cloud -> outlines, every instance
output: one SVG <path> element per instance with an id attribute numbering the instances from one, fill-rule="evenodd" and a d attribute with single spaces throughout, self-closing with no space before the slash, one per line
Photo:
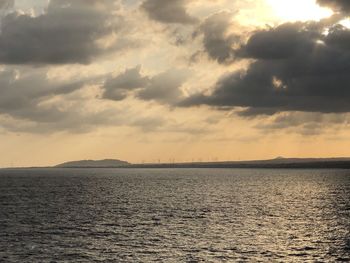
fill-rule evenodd
<path id="1" fill-rule="evenodd" d="M 180 100 L 183 96 L 183 92 L 180 89 L 189 76 L 189 72 L 182 70 L 169 70 L 159 74 L 151 78 L 148 84 L 145 88 L 141 90 L 137 93 L 137 97 L 143 100 L 153 100 L 165 104 L 174 104 Z"/>
<path id="2" fill-rule="evenodd" d="M 0 101 L 0 114 L 4 114 L 16 118 L 39 122 L 53 122 L 58 121 L 65 117 L 65 114 L 62 108 L 45 103 L 48 98 L 60 95 L 68 94 L 80 89 L 92 80 L 87 79 L 83 80 L 73 79 L 66 81 L 49 80 L 47 77 L 46 72 L 35 72 L 25 73 L 18 71 L 9 69 L 5 69 L 0 72 L 0 90 L 1 94 Z"/>
<path id="3" fill-rule="evenodd" d="M 114 77 L 107 77 L 107 79 L 102 87 L 103 93 L 102 98 L 117 101 L 124 100 L 129 94 L 133 94 L 139 99 L 147 101 L 156 101 L 163 104 L 173 104 L 180 100 L 183 96 L 183 92 L 180 89 L 189 76 L 189 72 L 184 70 L 176 69 L 163 72 L 154 76 L 143 76 L 140 71 L 142 66 L 137 66 L 137 67 L 125 70 L 124 72 Z"/>
<path id="4" fill-rule="evenodd" d="M 112 105 L 101 102 L 97 97 L 99 90 L 94 90 L 94 86 L 99 86 L 102 79 L 101 76 L 86 78 L 73 78 L 65 80 L 51 79 L 47 78 L 47 72 L 43 69 L 35 69 L 28 71 L 21 71 L 6 68 L 0 72 L 0 130 L 4 130 L 14 132 L 37 133 L 53 133 L 65 131 L 76 133 L 85 133 L 101 127 L 118 127 L 122 126 L 139 128 L 145 131 L 152 131 L 165 124 L 163 117 L 159 114 L 152 114 L 143 110 L 138 110 L 122 105 Z"/>
<path id="5" fill-rule="evenodd" d="M 205 50 L 208 54 L 210 58 L 220 63 L 228 63 L 233 61 L 235 53 L 234 45 L 238 43 L 241 38 L 237 35 L 230 33 L 230 28 L 232 25 L 232 17 L 231 13 L 227 12 L 221 12 L 212 15 L 205 20 L 200 27 L 198 33 L 203 33 L 203 43 Z"/>
<path id="6" fill-rule="evenodd" d="M 348 12 L 350 11 L 350 2 L 347 0 L 317 0 L 317 3 L 323 6 L 326 6 L 331 8 L 337 11 Z"/>
<path id="7" fill-rule="evenodd" d="M 314 45 L 312 33 L 319 34 L 310 30 L 303 31 L 303 24 L 297 24 L 299 23 L 291 24 L 286 23 L 274 28 L 258 31 L 252 34 L 247 43 L 241 47 L 241 49 L 234 51 L 238 56 L 257 59 L 285 59 L 297 55 L 298 50 L 308 49 L 312 49 Z"/>
<path id="8" fill-rule="evenodd" d="M 281 130 L 284 130 L 289 132 L 296 133 L 306 136 L 311 136 L 329 132 L 333 134 L 336 130 L 340 130 L 342 128 L 348 128 L 349 124 L 349 114 L 327 114 L 304 112 L 285 112 L 277 114 L 270 117 L 261 119 L 255 127 L 256 128 L 265 132 L 277 132 Z"/>
<path id="9" fill-rule="evenodd" d="M 162 23 L 171 24 L 192 24 L 197 22 L 197 19 L 189 15 L 186 9 L 187 0 L 146 0 L 142 3 L 141 7 L 148 15 L 151 19 Z"/>
<path id="10" fill-rule="evenodd" d="M 182 102 L 182 105 L 208 105 L 225 109 L 242 108 L 241 114 L 254 116 L 264 114 L 273 114 L 278 112 L 291 111 L 330 113 L 339 113 L 350 112 L 350 74 L 350 30 L 340 25 L 326 26 L 321 23 L 287 23 L 274 28 L 257 31 L 251 35 L 247 43 L 237 50 L 237 54 L 243 58 L 253 59 L 253 61 L 245 72 L 232 72 L 221 77 L 216 84 L 211 95 L 195 95 Z M 327 28 L 328 33 L 324 33 Z"/>
<path id="11" fill-rule="evenodd" d="M 137 66 L 137 67 L 129 69 L 119 75 L 115 77 L 108 77 L 103 86 L 103 98 L 106 99 L 116 100 L 116 101 L 125 99 L 127 96 L 129 91 L 145 87 L 149 81 L 148 77 L 142 76 L 140 72 L 142 66 Z"/>
<path id="12" fill-rule="evenodd" d="M 101 1 L 93 0 L 51 0 L 47 8 L 47 12 L 38 16 L 32 16 L 28 14 L 15 13 L 11 13 L 2 18 L 1 24 L 0 45 L 0 63 L 7 64 L 58 64 L 73 63 L 88 64 L 95 58 L 103 54 L 117 50 L 124 49 L 131 45 L 130 41 L 118 34 L 125 24 L 124 18 L 116 13 L 117 9 L 116 1 L 112 0 Z M 116 41 L 109 45 L 103 45 L 104 39 L 112 36 L 116 34 Z"/>
<path id="13" fill-rule="evenodd" d="M 1 10 L 5 10 L 13 7 L 14 5 L 14 0 L 1 0 L 0 3 L 0 13 L 1 11 Z"/>
<path id="14" fill-rule="evenodd" d="M 183 95 L 180 88 L 188 76 L 188 71 L 171 70 L 149 77 L 141 74 L 141 66 L 128 69 L 116 76 L 105 74 L 88 77 L 74 76 L 67 79 L 51 78 L 46 68 L 29 68 L 13 69 L 7 66 L 0 71 L 0 130 L 5 130 L 13 132 L 38 133 L 52 133 L 66 131 L 77 133 L 85 133 L 97 128 L 116 127 L 124 126 L 137 128 L 148 132 L 163 131 L 168 124 L 159 111 L 144 110 L 145 105 L 132 99 L 127 100 L 128 92 L 135 97 L 145 101 L 155 101 L 161 104 L 175 104 Z M 126 95 L 121 98 L 117 97 L 118 92 Z M 102 100 L 98 99 L 102 88 Z M 112 105 L 110 101 L 119 101 Z M 129 107 L 131 102 L 134 107 Z"/>

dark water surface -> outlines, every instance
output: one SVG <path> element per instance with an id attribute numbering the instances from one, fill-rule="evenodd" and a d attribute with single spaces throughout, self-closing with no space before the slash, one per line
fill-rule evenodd
<path id="1" fill-rule="evenodd" d="M 0 262 L 226 262 L 350 262 L 350 170 L 303 170 L 177 169 L 146 170 L 118 169 L 40 169 L 36 170 L 0 170 Z"/>

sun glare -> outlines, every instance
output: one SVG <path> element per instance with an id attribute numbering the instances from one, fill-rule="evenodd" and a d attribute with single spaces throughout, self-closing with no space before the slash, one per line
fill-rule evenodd
<path id="1" fill-rule="evenodd" d="M 321 7 L 317 5 L 315 0 L 266 0 L 271 7 L 275 15 L 280 19 L 284 21 L 292 21 L 290 22 L 296 21 L 319 20 L 328 17 L 332 15 L 332 11 L 329 9 Z"/>
<path id="2" fill-rule="evenodd" d="M 350 19 L 348 18 L 345 19 L 339 22 L 341 23 L 338 23 L 345 27 L 350 29 Z"/>

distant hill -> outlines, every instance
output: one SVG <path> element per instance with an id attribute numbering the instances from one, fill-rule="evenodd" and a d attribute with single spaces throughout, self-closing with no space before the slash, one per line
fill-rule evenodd
<path id="1" fill-rule="evenodd" d="M 107 159 L 103 160 L 84 160 L 67 162 L 60 164 L 54 167 L 61 168 L 111 168 L 128 166 L 131 164 L 127 162 L 115 159 Z"/>

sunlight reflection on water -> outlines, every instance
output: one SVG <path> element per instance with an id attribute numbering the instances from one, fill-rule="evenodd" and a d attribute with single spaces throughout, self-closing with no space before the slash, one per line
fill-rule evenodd
<path id="1" fill-rule="evenodd" d="M 93 261 L 142 262 L 152 261 L 181 262 L 261 261 L 265 262 L 350 261 L 350 170 L 315 170 L 201 169 L 158 170 L 106 169 L 91 170 L 77 169 L 36 170 L 0 170 L 0 262 L 48 262 L 52 261 L 89 262 Z"/>

